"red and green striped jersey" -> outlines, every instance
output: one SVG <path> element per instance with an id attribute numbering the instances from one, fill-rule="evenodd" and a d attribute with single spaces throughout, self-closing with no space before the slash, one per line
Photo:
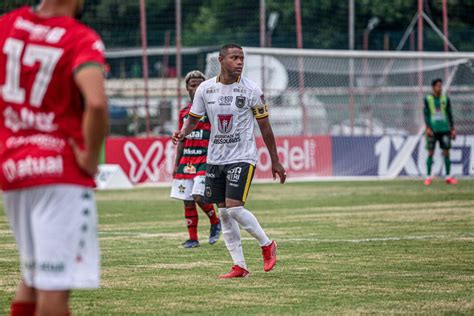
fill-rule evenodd
<path id="1" fill-rule="evenodd" d="M 194 131 L 189 134 L 184 140 L 184 146 L 183 153 L 179 162 L 178 170 L 175 176 L 176 179 L 191 179 L 200 175 L 205 175 L 207 154 L 211 128 L 211 125 L 207 115 L 204 115 L 197 125 Z M 181 129 L 186 119 L 188 118 L 190 109 L 192 104 L 189 103 L 179 111 L 179 129 Z"/>

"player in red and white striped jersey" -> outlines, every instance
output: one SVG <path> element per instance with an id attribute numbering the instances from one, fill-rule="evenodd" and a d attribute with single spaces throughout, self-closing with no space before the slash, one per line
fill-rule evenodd
<path id="1" fill-rule="evenodd" d="M 205 187 L 205 177 L 206 169 L 207 151 L 211 129 L 211 125 L 206 115 L 198 123 L 195 130 L 177 145 L 176 163 L 171 193 L 171 197 L 184 201 L 185 215 L 189 235 L 189 239 L 183 243 L 183 247 L 188 248 L 198 247 L 199 245 L 197 230 L 198 222 L 198 214 L 196 204 L 203 210 L 208 217 L 211 223 L 209 241 L 211 245 L 217 242 L 221 231 L 221 225 L 213 204 L 208 203 L 204 203 L 203 199 Z M 189 94 L 191 102 L 181 109 L 179 115 L 179 128 L 181 129 L 185 121 L 189 117 L 189 113 L 196 90 L 201 83 L 206 80 L 205 76 L 199 71 L 195 70 L 188 73 L 185 77 L 186 88 Z"/>
<path id="2" fill-rule="evenodd" d="M 92 189 L 94 185 L 93 176 L 97 169 L 100 150 L 107 128 L 107 102 L 104 86 L 104 46 L 99 36 L 92 30 L 74 19 L 83 10 L 84 0 L 42 0 L 37 7 L 24 7 L 0 16 L 0 181 L 4 193 L 5 209 L 16 240 L 20 255 L 22 278 L 11 307 L 11 315 L 67 315 L 69 291 L 78 288 L 95 288 L 99 286 L 99 251 L 98 247 L 96 206 Z"/>

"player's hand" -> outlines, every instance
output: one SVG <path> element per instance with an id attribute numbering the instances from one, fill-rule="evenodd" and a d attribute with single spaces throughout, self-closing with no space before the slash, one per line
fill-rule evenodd
<path id="1" fill-rule="evenodd" d="M 455 129 L 453 127 L 451 130 L 451 139 L 454 140 L 456 139 L 457 133 Z"/>
<path id="2" fill-rule="evenodd" d="M 74 140 L 70 138 L 69 142 L 75 155 L 76 161 L 80 168 L 86 173 L 91 176 L 93 176 L 97 173 L 98 169 L 99 158 L 97 154 L 93 154 L 89 151 L 80 148 Z"/>
<path id="3" fill-rule="evenodd" d="M 272 171 L 273 179 L 276 180 L 276 175 L 278 174 L 280 181 L 281 184 L 285 183 L 286 179 L 286 172 L 284 168 L 280 162 L 277 162 L 272 164 Z"/>
<path id="4" fill-rule="evenodd" d="M 430 137 L 433 136 L 433 132 L 431 128 L 427 127 L 426 130 L 426 135 Z"/>
<path id="5" fill-rule="evenodd" d="M 172 140 L 173 144 L 177 145 L 179 142 L 183 140 L 184 136 L 184 134 L 180 131 L 176 131 L 172 136 Z"/>

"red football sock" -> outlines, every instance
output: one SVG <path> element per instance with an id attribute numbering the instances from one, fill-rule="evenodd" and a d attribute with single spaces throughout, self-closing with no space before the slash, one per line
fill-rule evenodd
<path id="1" fill-rule="evenodd" d="M 198 215 L 197 210 L 195 206 L 191 206 L 193 207 L 185 207 L 185 216 L 188 230 L 189 234 L 189 239 L 194 240 L 198 240 L 197 232 L 198 220 Z"/>
<path id="2" fill-rule="evenodd" d="M 214 225 L 219 223 L 219 220 L 216 214 L 216 212 L 213 204 L 203 204 L 201 207 L 204 212 L 205 212 L 209 219 L 211 224 Z"/>
<path id="3" fill-rule="evenodd" d="M 36 304 L 35 302 L 12 302 L 10 311 L 10 315 L 13 316 L 34 316 L 35 312 Z"/>

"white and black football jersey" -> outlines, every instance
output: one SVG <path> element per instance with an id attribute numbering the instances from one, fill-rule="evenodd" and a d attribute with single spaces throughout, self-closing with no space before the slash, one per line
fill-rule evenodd
<path id="1" fill-rule="evenodd" d="M 265 103 L 265 99 L 262 91 L 256 84 L 244 77 L 240 77 L 235 83 L 227 85 L 220 83 L 218 77 L 214 77 L 202 83 L 197 89 L 189 115 L 197 117 L 202 117 L 206 112 L 211 124 L 211 132 L 208 150 L 207 163 L 215 165 L 222 165 L 240 162 L 246 162 L 255 165 L 258 159 L 258 155 L 255 140 L 254 130 L 255 126 L 255 119 L 260 119 L 268 116 L 268 108 Z"/>

